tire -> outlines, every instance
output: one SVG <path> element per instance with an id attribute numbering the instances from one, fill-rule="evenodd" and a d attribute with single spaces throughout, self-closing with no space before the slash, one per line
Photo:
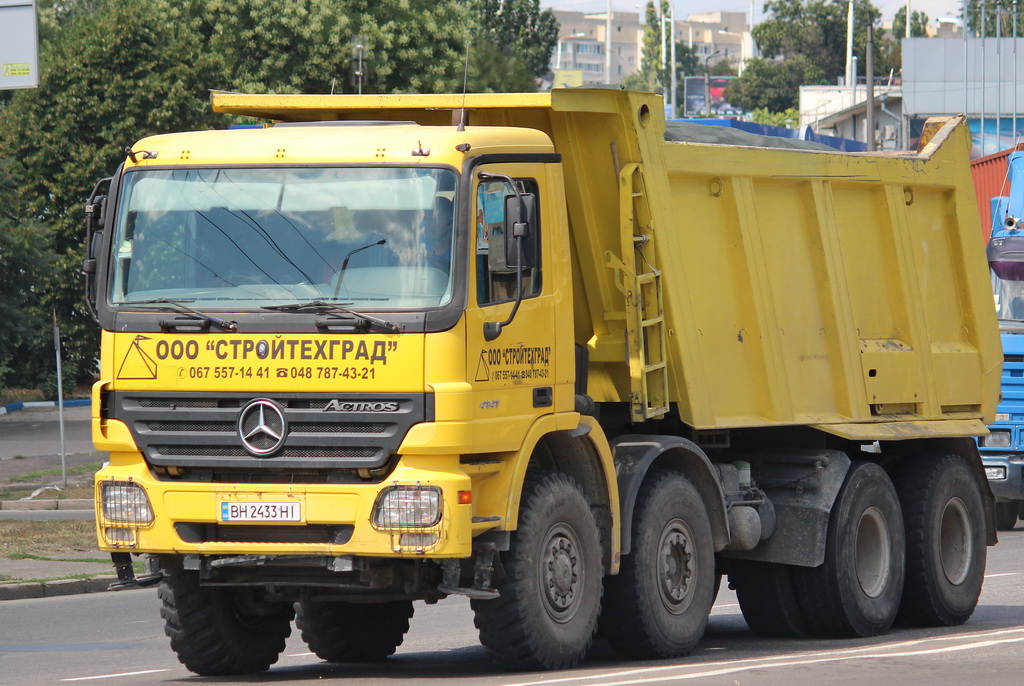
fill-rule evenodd
<path id="1" fill-rule="evenodd" d="M 294 613 L 291 603 L 273 605 L 258 602 L 255 588 L 200 587 L 198 573 L 181 570 L 168 572 L 160 583 L 158 594 L 162 602 L 161 615 L 165 623 L 165 631 L 180 662 L 193 672 L 202 676 L 239 675 L 265 671 L 277 660 L 291 631 L 291 623 Z"/>
<path id="2" fill-rule="evenodd" d="M 903 624 L 918 626 L 951 626 L 965 623 L 975 609 L 983 582 L 987 555 L 984 511 L 978 485 L 968 464 L 956 454 L 909 457 L 895 481 L 901 504 L 907 532 L 907 572 L 902 603 L 898 619 Z"/>
<path id="3" fill-rule="evenodd" d="M 716 572 L 710 523 L 701 498 L 691 482 L 684 475 L 667 471 L 653 471 L 646 477 L 638 495 L 632 528 L 632 552 L 623 559 L 619 574 L 606 580 L 601 634 L 619 654 L 634 659 L 672 658 L 685 656 L 693 650 L 703 636 L 715 595 Z"/>
<path id="4" fill-rule="evenodd" d="M 793 567 L 781 564 L 746 560 L 729 559 L 729 581 L 735 589 L 742 614 L 750 630 L 760 637 L 779 638 L 795 638 L 808 636 L 803 613 L 798 602 L 793 579 Z"/>
<path id="5" fill-rule="evenodd" d="M 905 536 L 900 504 L 889 476 L 877 464 L 854 461 L 832 508 L 827 535 L 824 563 L 814 568 L 793 567 L 795 587 L 808 635 L 815 637 L 865 637 L 885 633 L 892 625 L 899 609 L 905 570 Z"/>
<path id="6" fill-rule="evenodd" d="M 998 530 L 1003 531 L 1010 531 L 1015 528 L 1018 517 L 1018 511 L 1019 507 L 1017 502 L 1014 501 L 1010 502 L 999 502 L 995 503 L 995 525 Z"/>
<path id="7" fill-rule="evenodd" d="M 357 604 L 344 602 L 316 602 L 304 601 L 296 604 L 296 624 L 310 650 L 323 660 L 330 662 L 371 662 L 382 661 L 395 652 L 409 629 L 409 621 L 414 612 L 412 601 L 397 601 L 382 603 Z"/>
<path id="8" fill-rule="evenodd" d="M 518 529 L 512 534 L 510 549 L 500 554 L 504 576 L 495 585 L 500 594 L 498 599 L 470 601 L 481 642 L 498 663 L 514 669 L 562 669 L 575 666 L 583 659 L 592 641 L 600 608 L 603 572 L 600 541 L 594 517 L 579 486 L 571 477 L 561 473 L 541 472 L 527 477 L 523 490 Z"/>

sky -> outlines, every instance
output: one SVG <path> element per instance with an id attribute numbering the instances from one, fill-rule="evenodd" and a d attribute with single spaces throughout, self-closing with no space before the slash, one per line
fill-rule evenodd
<path id="1" fill-rule="evenodd" d="M 713 11 L 749 11 L 750 5 L 749 0 L 674 0 L 676 16 L 681 19 L 690 14 Z M 931 20 L 938 16 L 957 16 L 962 0 L 911 0 L 911 11 L 920 10 L 925 12 Z M 604 12 L 607 8 L 607 0 L 541 0 L 541 6 L 563 10 L 589 12 Z M 892 19 L 899 8 L 906 6 L 906 0 L 870 0 L 882 13 L 883 21 Z M 622 11 L 637 12 L 646 5 L 647 0 L 612 0 L 612 11 Z M 764 0 L 754 0 L 755 17 L 759 20 L 763 15 Z"/>

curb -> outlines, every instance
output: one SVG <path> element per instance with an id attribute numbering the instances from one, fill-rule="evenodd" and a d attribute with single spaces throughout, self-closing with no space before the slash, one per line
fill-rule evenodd
<path id="1" fill-rule="evenodd" d="M 41 510 L 84 511 L 94 511 L 94 502 L 90 499 L 69 499 L 55 500 L 22 500 L 0 501 L 0 511 L 37 511 Z"/>
<path id="2" fill-rule="evenodd" d="M 88 579 L 71 579 L 42 582 L 33 582 L 14 584 L 0 585 L 0 601 L 43 598 L 91 593 L 107 592 L 110 584 L 117 580 L 116 575 L 104 575 Z"/>
<path id="3" fill-rule="evenodd" d="M 28 408 L 50 408 L 59 406 L 59 401 L 39 401 L 23 402 L 19 401 L 0 406 L 0 416 L 20 410 Z M 64 407 L 74 407 L 91 405 L 91 399 L 77 399 L 75 400 L 66 400 L 63 404 Z"/>

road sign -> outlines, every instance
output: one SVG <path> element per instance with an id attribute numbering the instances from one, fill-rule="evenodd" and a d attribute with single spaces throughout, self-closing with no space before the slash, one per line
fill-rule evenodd
<path id="1" fill-rule="evenodd" d="M 39 84 L 38 32 L 36 6 L 35 0 L 0 0 L 0 89 L 36 88 Z"/>

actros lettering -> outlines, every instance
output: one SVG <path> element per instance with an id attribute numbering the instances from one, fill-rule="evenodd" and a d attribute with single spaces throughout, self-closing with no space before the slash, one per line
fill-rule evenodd
<path id="1" fill-rule="evenodd" d="M 398 402 L 379 401 L 375 402 L 371 401 L 344 401 L 333 399 L 324 407 L 323 412 L 367 413 L 389 413 L 399 411 L 400 407 Z"/>

